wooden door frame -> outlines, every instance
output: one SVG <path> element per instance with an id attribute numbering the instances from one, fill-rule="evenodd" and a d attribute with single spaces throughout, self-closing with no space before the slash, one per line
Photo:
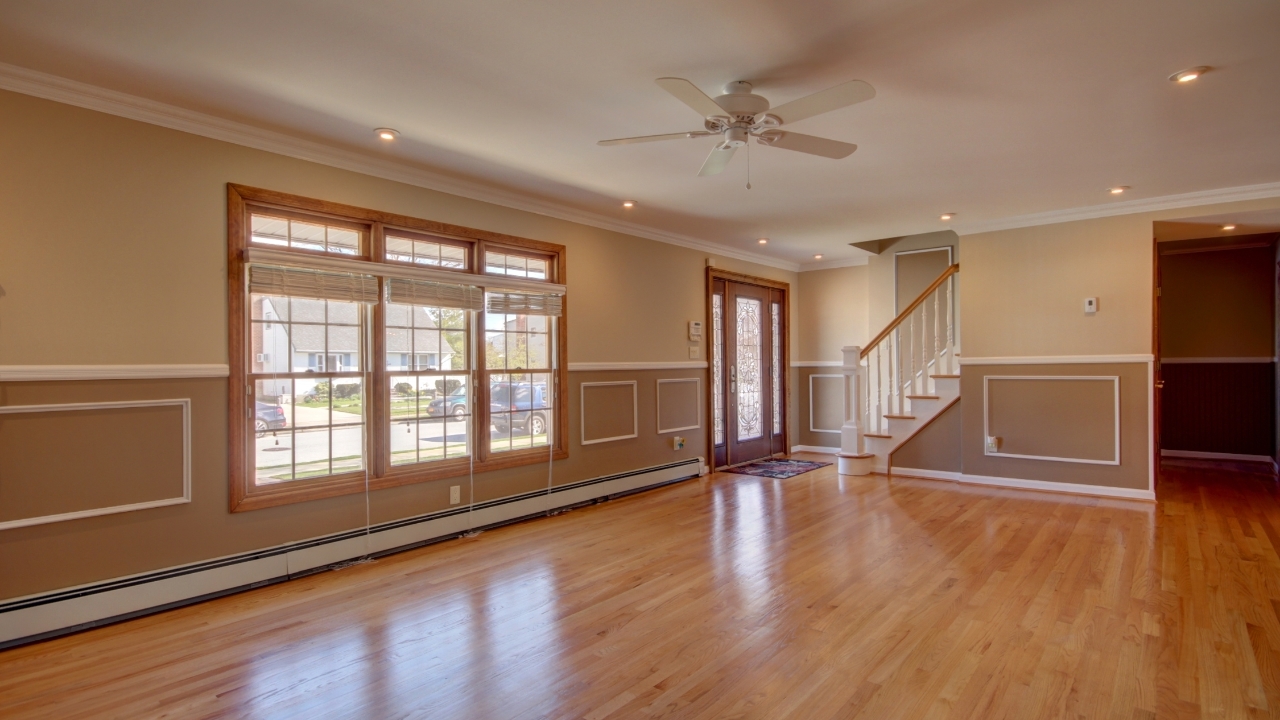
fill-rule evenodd
<path id="1" fill-rule="evenodd" d="M 1153 314 L 1152 337 L 1152 368 L 1149 391 L 1153 394 L 1150 405 L 1152 416 L 1149 420 L 1152 430 L 1151 435 L 1152 489 L 1153 493 L 1159 485 L 1161 468 L 1161 438 L 1162 390 L 1163 385 L 1161 363 L 1160 332 L 1161 286 L 1161 259 L 1158 242 L 1153 233 L 1153 273 L 1152 310 Z"/>
<path id="2" fill-rule="evenodd" d="M 707 338 L 708 392 L 706 402 L 707 417 L 706 434 L 708 461 L 711 470 L 715 471 L 714 412 L 714 393 L 720 390 L 714 386 L 713 357 L 715 339 L 714 334 L 713 304 L 714 286 L 716 280 L 754 285 L 782 292 L 781 316 L 784 326 L 781 340 L 780 357 L 783 396 L 781 404 L 783 413 L 782 434 L 783 454 L 789 454 L 791 446 L 789 432 L 791 387 L 790 378 L 790 355 L 789 351 L 791 326 L 789 313 L 791 296 L 789 283 L 766 278 L 738 273 L 711 266 L 707 266 L 705 288 L 706 292 L 704 334 Z M 727 449 L 729 429 L 726 422 L 725 433 Z M 727 303 L 724 310 L 727 323 Z M 726 449 L 726 460 L 731 462 Z M 726 398 L 726 417 L 728 411 Z"/>

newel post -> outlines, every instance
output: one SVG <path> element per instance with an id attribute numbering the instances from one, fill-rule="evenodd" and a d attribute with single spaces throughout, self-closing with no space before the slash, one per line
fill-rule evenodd
<path id="1" fill-rule="evenodd" d="M 838 456 L 837 469 L 838 473 L 844 475 L 866 475 L 871 473 L 873 462 L 873 456 L 865 452 L 864 431 L 862 424 L 862 412 L 864 387 L 863 376 L 864 372 L 861 366 L 861 348 L 857 346 L 842 347 L 843 358 L 842 371 L 844 378 L 844 421 L 841 428 L 841 451 Z"/>

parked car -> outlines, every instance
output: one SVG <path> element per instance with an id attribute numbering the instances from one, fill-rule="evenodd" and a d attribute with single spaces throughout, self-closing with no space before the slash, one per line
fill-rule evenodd
<path id="1" fill-rule="evenodd" d="M 468 412 L 466 385 L 464 384 L 456 389 L 453 394 L 431 400 L 426 409 L 426 415 L 433 417 L 441 417 L 448 413 L 457 419 L 465 416 Z"/>
<path id="2" fill-rule="evenodd" d="M 256 400 L 256 413 L 255 428 L 257 437 L 264 437 L 268 431 L 287 427 L 287 420 L 284 410 L 280 406 Z"/>
<path id="3" fill-rule="evenodd" d="M 501 433 L 513 432 L 523 434 L 541 435 L 546 433 L 551 404 L 548 401 L 547 385 L 516 384 L 512 385 L 503 384 L 491 386 L 490 403 L 491 421 L 495 430 Z"/>

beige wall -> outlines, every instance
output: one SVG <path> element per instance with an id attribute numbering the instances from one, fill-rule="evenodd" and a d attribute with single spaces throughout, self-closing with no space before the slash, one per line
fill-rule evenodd
<path id="1" fill-rule="evenodd" d="M 1275 247 L 1263 247 L 1168 255 L 1161 255 L 1161 356 L 1165 358 L 1245 357 L 1272 357 L 1275 345 L 1275 286 L 1276 280 Z"/>
<path id="2" fill-rule="evenodd" d="M 881 253 L 870 257 L 868 262 L 869 304 L 869 330 L 872 337 L 889 324 L 896 316 L 896 286 L 895 255 L 899 252 L 949 246 L 953 248 L 953 262 L 960 262 L 959 238 L 953 231 L 947 230 L 904 237 L 891 243 L 885 242 Z"/>
<path id="3" fill-rule="evenodd" d="M 232 182 L 567 245 L 570 362 L 659 362 L 688 361 L 687 321 L 705 319 L 705 253 L 633 237 L 276 155 L 13 93 L 0 92 L 0 342 L 0 365 L 146 364 L 227 363 L 226 288 L 226 183 Z M 210 379 L 0 384 L 0 404 L 191 397 L 193 422 L 193 503 L 0 532 L 0 599 L 256 549 L 358 527 L 364 523 L 364 497 L 348 496 L 230 515 L 227 509 L 226 380 Z M 570 373 L 570 458 L 555 465 L 555 483 L 569 482 L 706 455 L 705 430 L 683 432 L 688 445 L 678 452 L 656 430 L 656 379 L 698 376 L 706 393 L 706 370 L 582 372 Z M 579 383 L 594 380 L 638 380 L 639 438 L 580 447 Z M 457 478 L 378 491 L 369 498 L 375 523 L 448 507 L 449 485 L 468 483 Z M 546 486 L 546 467 L 531 466 L 477 476 L 476 495 L 482 500 Z M 796 273 L 717 256 L 721 268 L 796 284 Z M 799 325 L 793 302 L 792 327 Z"/>
<path id="4" fill-rule="evenodd" d="M 568 248 L 570 361 L 688 361 L 687 321 L 705 319 L 705 253 L 268 153 L 0 90 L 0 188 L 0 287 L 0 365 L 227 363 L 225 306 L 226 184 L 231 182 L 563 244 Z M 723 257 L 714 257 L 721 268 L 796 284 L 797 273 Z"/>
<path id="5" fill-rule="evenodd" d="M 812 413 L 815 428 L 838 428 L 842 421 L 843 409 L 842 380 L 834 378 L 810 378 L 814 375 L 840 375 L 840 368 L 828 367 L 796 367 L 796 379 L 793 386 L 793 396 L 797 405 L 796 422 L 798 429 L 792 440 L 792 445 L 802 445 L 816 447 L 839 448 L 841 436 L 837 433 L 811 431 L 810 418 Z"/>
<path id="6" fill-rule="evenodd" d="M 958 400 L 947 408 L 916 434 L 891 454 L 890 468 L 895 468 L 958 472 L 962 472 L 962 401 Z"/>
<path id="7" fill-rule="evenodd" d="M 850 345 L 863 345 L 870 339 L 868 307 L 868 265 L 801 272 L 798 277 L 799 323 L 796 327 L 798 354 L 793 357 L 800 361 L 842 361 L 841 348 Z"/>
<path id="8" fill-rule="evenodd" d="M 1137 354 L 1152 354 L 1153 223 L 1158 220 L 1280 207 L 1280 198 L 1273 198 L 1070 222 L 962 236 L 960 243 L 962 255 L 961 332 L 964 339 L 963 357 L 994 357 Z M 1099 297 L 1099 311 L 1090 317 L 1082 311 L 1086 297 Z"/>

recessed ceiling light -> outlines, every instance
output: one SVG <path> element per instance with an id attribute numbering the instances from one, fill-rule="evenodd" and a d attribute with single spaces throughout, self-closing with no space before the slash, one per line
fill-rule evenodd
<path id="1" fill-rule="evenodd" d="M 1211 69 L 1206 66 L 1198 66 L 1182 71 L 1178 72 L 1170 76 L 1168 80 L 1178 83 L 1188 83 L 1193 81 Z"/>
<path id="2" fill-rule="evenodd" d="M 1109 193 L 1113 195 L 1118 195 L 1123 194 L 1126 190 L 1130 189 L 1129 186 L 1116 186 L 1109 189 Z"/>
<path id="3" fill-rule="evenodd" d="M 622 202 L 622 206 L 625 208 L 631 208 L 635 205 L 634 201 L 628 201 L 630 200 Z"/>
<path id="4" fill-rule="evenodd" d="M 399 132 L 390 128 L 379 128 L 374 131 L 378 137 L 383 140 L 394 140 L 399 136 Z"/>
<path id="5" fill-rule="evenodd" d="M 764 245 L 768 243 L 768 239 L 766 238 L 759 238 L 757 242 L 761 245 Z"/>
<path id="6" fill-rule="evenodd" d="M 945 221 L 949 221 L 955 217 L 955 213 L 945 213 L 940 216 L 940 220 Z"/>
<path id="7" fill-rule="evenodd" d="M 1237 225 L 1231 224 L 1227 224 L 1222 226 L 1222 230 L 1225 231 L 1231 231 L 1235 229 Z"/>
<path id="8" fill-rule="evenodd" d="M 815 260 L 819 260 L 823 258 L 823 255 L 821 254 L 815 254 L 814 257 Z"/>

